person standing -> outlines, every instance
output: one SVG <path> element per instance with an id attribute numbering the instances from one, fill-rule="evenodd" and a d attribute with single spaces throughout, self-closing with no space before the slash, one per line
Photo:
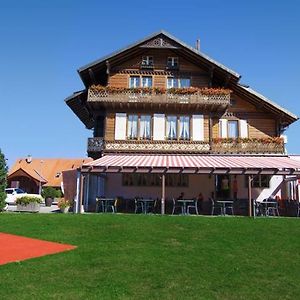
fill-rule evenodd
<path id="1" fill-rule="evenodd" d="M 235 174 L 232 185 L 233 195 L 234 200 L 237 200 L 238 188 L 237 177 Z"/>

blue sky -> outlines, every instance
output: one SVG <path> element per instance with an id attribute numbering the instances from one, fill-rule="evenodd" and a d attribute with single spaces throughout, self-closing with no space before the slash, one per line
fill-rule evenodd
<path id="1" fill-rule="evenodd" d="M 92 135 L 65 104 L 64 99 L 75 91 L 82 89 L 83 85 L 76 71 L 79 67 L 161 29 L 165 30 L 192 46 L 199 37 L 202 51 L 242 75 L 241 82 L 247 84 L 282 106 L 300 116 L 299 96 L 300 76 L 300 1 L 224 1 L 220 0 L 206 1 L 112 1 L 72 0 L 32 1 L 8 1 L 0 0 L 0 99 L 1 103 L 0 132 L 0 147 L 8 159 L 10 165 L 18 158 L 30 154 L 34 157 L 86 157 L 86 139 Z M 300 120 L 288 128 L 288 153 L 300 153 L 299 135 Z"/>

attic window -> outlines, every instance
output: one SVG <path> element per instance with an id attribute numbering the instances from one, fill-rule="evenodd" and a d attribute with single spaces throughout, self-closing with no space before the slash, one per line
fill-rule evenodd
<path id="1" fill-rule="evenodd" d="M 177 69 L 178 67 L 178 57 L 168 57 L 167 62 L 167 68 L 170 69 Z"/>
<path id="2" fill-rule="evenodd" d="M 56 178 L 60 177 L 61 173 L 62 172 L 57 172 L 55 176 Z"/>
<path id="3" fill-rule="evenodd" d="M 153 69 L 153 56 L 143 56 L 142 59 L 141 68 Z"/>

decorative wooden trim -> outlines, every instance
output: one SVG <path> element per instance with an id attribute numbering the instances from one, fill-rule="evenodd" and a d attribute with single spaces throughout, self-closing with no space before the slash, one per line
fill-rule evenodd
<path id="1" fill-rule="evenodd" d="M 210 95 L 204 95 L 199 92 L 194 94 L 188 95 L 172 94 L 167 92 L 163 94 L 150 93 L 127 91 L 122 92 L 118 93 L 111 93 L 105 90 L 101 91 L 94 89 L 90 88 L 88 91 L 88 102 L 115 103 L 126 103 L 126 104 L 131 102 L 136 103 L 158 103 L 165 104 L 163 103 L 191 104 L 214 105 L 218 105 L 228 107 L 230 100 L 230 94 Z"/>
<path id="2" fill-rule="evenodd" d="M 158 37 L 157 37 L 148 41 L 140 46 L 142 48 L 159 48 L 176 49 L 179 47 L 173 43 L 175 42 L 173 42 L 169 39 L 164 36 L 160 36 Z"/>

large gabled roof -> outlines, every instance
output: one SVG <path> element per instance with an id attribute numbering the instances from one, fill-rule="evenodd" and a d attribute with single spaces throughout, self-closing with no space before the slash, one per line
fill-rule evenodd
<path id="1" fill-rule="evenodd" d="M 212 65 L 214 67 L 218 68 L 223 71 L 234 77 L 238 80 L 241 76 L 236 72 L 227 67 L 194 48 L 185 43 L 164 30 L 159 31 L 154 33 L 138 41 L 123 48 L 103 57 L 92 62 L 79 68 L 78 72 L 82 79 L 85 84 L 86 84 L 83 74 L 84 72 L 88 72 L 88 70 L 100 65 L 106 63 L 106 61 L 111 59 L 123 53 L 141 45 L 159 36 L 163 36 L 169 39 L 183 48 L 189 51 L 201 59 Z"/>
<path id="2" fill-rule="evenodd" d="M 78 69 L 78 72 L 87 89 L 93 82 L 93 76 L 101 74 L 105 77 L 107 65 L 107 61 L 112 62 L 116 62 L 129 56 L 140 51 L 144 46 L 146 44 L 158 38 L 165 38 L 175 45 L 177 49 L 180 49 L 181 53 L 193 57 L 193 60 L 204 64 L 208 67 L 218 71 L 218 74 L 223 78 L 231 78 L 231 83 L 229 87 L 248 98 L 254 104 L 264 108 L 279 116 L 282 126 L 287 126 L 298 119 L 296 115 L 290 112 L 259 93 L 250 88 L 239 84 L 240 75 L 236 72 L 211 58 L 205 54 L 190 46 L 183 42 L 164 30 L 152 34 L 138 41 L 88 64 Z M 91 129 L 94 125 L 94 121 L 90 109 L 86 104 L 87 90 L 83 90 L 83 91 L 75 93 L 65 100 L 68 105 L 84 124 L 87 128 Z"/>
<path id="3" fill-rule="evenodd" d="M 253 99 L 257 104 L 259 101 L 263 103 L 265 107 L 270 108 L 268 109 L 278 114 L 284 115 L 289 121 L 288 123 L 291 123 L 299 119 L 298 118 L 297 116 L 286 109 L 282 107 L 258 92 L 252 89 L 248 86 L 244 86 L 244 85 L 238 83 L 235 88 L 235 90 L 239 90 L 244 92 L 243 93 L 247 96 L 253 98 Z"/>

